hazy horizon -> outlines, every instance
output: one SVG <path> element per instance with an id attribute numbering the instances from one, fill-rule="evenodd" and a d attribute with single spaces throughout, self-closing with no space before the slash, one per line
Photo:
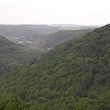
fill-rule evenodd
<path id="1" fill-rule="evenodd" d="M 109 8 L 110 1 L 108 0 L 90 0 L 92 1 L 86 0 L 0 0 L 0 24 L 11 25 L 42 25 L 61 24 L 69 24 L 86 25 L 97 26 L 101 25 L 105 25 L 110 23 L 110 12 L 109 14 L 110 6 Z"/>
<path id="2" fill-rule="evenodd" d="M 109 23 L 105 24 L 101 24 L 95 25 L 96 24 L 91 25 L 83 24 L 62 24 L 64 23 L 60 24 L 62 23 L 58 24 L 30 24 L 32 23 L 28 24 L 30 23 L 24 24 L 23 23 L 19 24 L 21 23 L 17 24 L 16 23 L 14 24 L 8 23 L 10 24 L 0 24 L 1 25 L 2 25 L 6 26 L 4 25 L 9 26 L 7 25 L 11 26 L 15 26 L 18 25 L 16 26 L 22 25 L 26 26 L 24 25 L 31 25 L 29 26 L 34 25 L 49 26 L 54 26 L 65 25 L 66 27 L 66 25 L 70 26 L 68 25 L 73 26 L 94 26 L 92 27 L 97 26 L 103 26 L 108 24 Z"/>

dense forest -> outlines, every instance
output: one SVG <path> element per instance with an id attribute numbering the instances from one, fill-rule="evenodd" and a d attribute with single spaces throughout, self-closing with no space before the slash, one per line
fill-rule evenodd
<path id="1" fill-rule="evenodd" d="M 20 67 L 24 65 L 26 65 L 31 62 L 34 58 L 39 57 L 40 57 L 40 55 L 44 53 L 44 50 L 39 49 L 41 50 L 29 48 L 19 45 L 16 44 L 10 41 L 4 37 L 2 36 L 0 36 L 0 74 L 9 73 L 9 71 L 11 71 L 15 68 Z"/>
<path id="2" fill-rule="evenodd" d="M 9 74 L 5 74 L 0 77 L 0 110 L 110 110 L 110 24 L 103 27 L 95 30 L 83 36 L 67 42 L 56 47 L 43 55 L 40 59 L 36 59 L 28 65 L 24 67 L 19 68 L 15 70 Z"/>

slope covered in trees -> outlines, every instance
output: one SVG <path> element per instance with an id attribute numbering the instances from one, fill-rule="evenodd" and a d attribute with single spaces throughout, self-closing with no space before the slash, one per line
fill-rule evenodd
<path id="1" fill-rule="evenodd" d="M 0 48 L 6 46 L 14 45 L 16 44 L 12 42 L 2 36 L 0 36 Z"/>
<path id="2" fill-rule="evenodd" d="M 36 60 L 27 67 L 24 67 L 13 72 L 0 78 L 0 107 L 4 110 L 14 110 L 12 109 L 21 110 L 76 110 L 110 110 L 110 25 L 106 26 L 89 33 L 82 37 L 65 43 L 59 46 L 45 54 L 40 60 Z"/>
<path id="3" fill-rule="evenodd" d="M 53 48 L 58 45 L 70 40 L 74 38 L 82 36 L 89 32 L 93 31 L 93 29 L 82 29 L 80 30 L 61 30 L 57 32 L 50 34 L 45 37 L 45 41 L 43 38 L 42 41 L 43 41 L 41 47 L 46 48 Z"/>
<path id="4" fill-rule="evenodd" d="M 0 74 L 6 73 L 10 71 L 11 70 L 13 69 L 11 68 L 15 68 L 22 65 L 30 63 L 31 60 L 37 56 L 39 56 L 43 51 L 38 50 L 38 51 L 34 49 L 29 49 L 29 48 L 18 45 L 10 41 L 4 37 L 2 36 L 0 36 Z"/>

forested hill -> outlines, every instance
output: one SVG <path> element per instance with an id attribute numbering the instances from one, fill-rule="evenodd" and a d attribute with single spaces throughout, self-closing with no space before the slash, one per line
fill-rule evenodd
<path id="1" fill-rule="evenodd" d="M 45 42 L 43 43 L 42 41 L 42 47 L 45 48 L 53 48 L 58 45 L 63 44 L 63 43 L 73 39 L 74 38 L 79 37 L 85 35 L 85 34 L 90 32 L 94 30 L 92 29 L 83 29 L 81 30 L 62 30 L 58 31 L 55 33 L 50 34 L 45 37 Z"/>
<path id="2" fill-rule="evenodd" d="M 14 45 L 16 44 L 12 42 L 5 38 L 6 37 L 0 36 L 0 47 L 8 46 L 13 45 Z"/>
<path id="3" fill-rule="evenodd" d="M 37 60 L 31 64 L 27 67 L 20 69 L 22 70 L 17 70 L 13 73 L 0 78 L 0 99 L 1 97 L 0 107 L 4 109 L 1 110 L 11 110 L 15 109 L 20 110 L 110 110 L 110 25 L 106 26 L 89 33 L 84 36 L 65 43 L 59 46 L 45 54 L 41 59 Z"/>
<path id="4" fill-rule="evenodd" d="M 35 58 L 39 56 L 43 53 L 43 51 L 35 49 L 32 49 L 18 45 L 10 41 L 4 37 L 2 36 L 0 36 L 0 75 L 5 73 L 9 73 L 9 71 L 10 71 L 14 68 L 16 68 L 23 65 L 27 64 Z"/>

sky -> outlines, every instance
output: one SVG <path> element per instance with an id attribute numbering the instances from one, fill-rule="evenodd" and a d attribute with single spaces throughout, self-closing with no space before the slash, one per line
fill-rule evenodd
<path id="1" fill-rule="evenodd" d="M 72 24 L 89 25 L 104 25 L 110 23 L 110 0 L 0 0 L 0 24 Z"/>

